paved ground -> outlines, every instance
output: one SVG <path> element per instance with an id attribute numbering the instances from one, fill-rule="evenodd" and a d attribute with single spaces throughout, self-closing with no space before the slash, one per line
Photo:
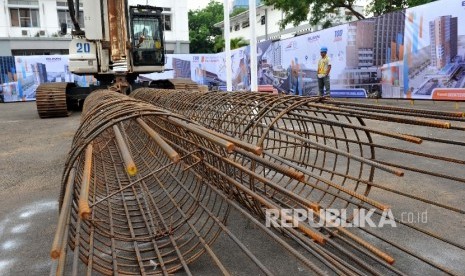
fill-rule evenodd
<path id="1" fill-rule="evenodd" d="M 0 275 L 47 275 L 50 268 L 49 253 L 58 214 L 57 201 L 61 176 L 66 156 L 70 148 L 73 135 L 79 124 L 79 114 L 76 113 L 67 118 L 42 120 L 38 117 L 34 103 L 0 104 L 0 271 Z M 254 252 L 266 262 L 282 268 L 274 272 L 281 275 L 305 275 L 309 274 L 297 262 L 283 256 L 282 252 L 274 249 L 268 239 L 249 223 L 244 223 L 244 219 L 236 213 L 232 213 L 229 224 L 250 248 L 259 248 Z M 425 179 L 406 179 L 407 183 L 386 176 L 386 183 L 394 187 L 407 184 L 412 190 L 434 199 L 442 199 L 464 209 L 465 195 L 463 186 L 451 185 L 444 186 Z M 419 244 L 416 249 L 425 251 L 430 257 L 460 273 L 465 272 L 464 252 L 439 244 Z M 450 227 L 445 221 L 450 218 L 442 216 L 436 208 L 430 208 L 430 220 L 436 220 L 436 230 L 453 239 L 457 239 L 461 244 L 465 244 L 463 216 L 452 222 Z M 215 245 L 222 256 L 229 258 L 231 269 L 236 275 L 244 275 L 257 274 L 256 269 L 243 267 L 240 259 L 228 251 L 230 243 L 221 237 Z M 422 275 L 434 275 L 434 269 L 418 267 L 408 258 L 399 258 L 398 263 L 403 271 L 409 271 L 413 274 Z M 218 271 L 210 271 L 206 257 L 202 256 L 192 267 L 193 272 L 203 275 L 215 275 Z M 457 106 L 451 103 L 418 102 L 414 106 L 420 107 L 455 111 Z M 449 173 L 463 176 L 463 167 L 443 168 Z M 411 106 L 408 101 L 392 101 L 388 103 L 403 106 Z M 416 238 L 407 234 L 397 239 L 411 240 Z M 373 193 L 373 197 L 384 200 L 386 195 Z M 465 103 L 461 103 L 458 107 L 465 111 Z M 453 148 L 437 150 L 453 152 Z M 463 136 L 453 138 L 464 142 Z"/>
<path id="2" fill-rule="evenodd" d="M 48 273 L 50 264 L 48 253 L 55 229 L 58 211 L 57 207 L 58 189 L 67 152 L 70 150 L 72 137 L 79 124 L 79 114 L 74 114 L 69 118 L 64 118 L 49 120 L 41 120 L 38 116 L 34 102 L 30 103 L 0 104 L 0 131 L 1 135 L 0 158 L 0 275 L 43 275 Z"/>

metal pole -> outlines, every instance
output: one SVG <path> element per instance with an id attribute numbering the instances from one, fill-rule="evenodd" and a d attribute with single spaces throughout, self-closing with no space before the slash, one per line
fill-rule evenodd
<path id="1" fill-rule="evenodd" d="M 251 85 L 251 91 L 258 91 L 257 74 L 257 50 L 256 27 L 256 1 L 254 0 L 249 0 L 249 13 L 250 31 L 251 29 L 250 38 L 250 63 Z"/>
<path id="2" fill-rule="evenodd" d="M 265 8 L 265 15 L 264 13 L 265 19 L 265 40 L 268 40 L 269 39 L 268 34 L 268 25 L 267 23 L 268 21 L 267 8 Z"/>
<path id="3" fill-rule="evenodd" d="M 226 77 L 227 91 L 232 91 L 232 76 L 231 63 L 232 65 L 231 59 L 230 38 L 230 28 L 229 7 L 229 0 L 224 0 L 224 28 L 225 50 L 226 72 Z"/>
<path id="4" fill-rule="evenodd" d="M 75 9 L 76 19 L 79 24 L 80 16 L 79 12 L 80 10 L 80 1 L 78 0 L 75 3 Z"/>

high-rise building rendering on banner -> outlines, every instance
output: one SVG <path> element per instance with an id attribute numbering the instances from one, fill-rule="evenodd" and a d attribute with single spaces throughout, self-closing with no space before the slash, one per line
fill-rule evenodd
<path id="1" fill-rule="evenodd" d="M 349 68 L 368 67 L 373 66 L 374 62 L 373 58 L 374 49 L 377 47 L 374 43 L 375 38 L 374 35 L 376 26 L 374 19 L 367 19 L 367 20 L 352 22 L 354 23 L 349 23 L 348 31 L 347 54 L 347 67 Z"/>
<path id="2" fill-rule="evenodd" d="M 403 45 L 403 41 L 405 24 L 405 15 L 403 11 L 398 11 L 379 16 L 375 18 L 374 41 L 374 66 L 382 66 L 388 63 L 399 60 L 401 55 L 400 50 L 401 49 L 400 45 Z M 392 45 L 396 45 L 395 49 Z"/>
<path id="3" fill-rule="evenodd" d="M 432 21 L 430 21 L 429 25 L 430 29 L 431 61 L 432 66 L 434 66 L 439 69 L 447 65 L 457 54 L 458 23 L 457 18 L 449 15 L 447 16 L 441 16 Z"/>
<path id="4" fill-rule="evenodd" d="M 31 70 L 34 74 L 35 84 L 40 85 L 38 84 L 42 84 L 48 82 L 47 70 L 45 64 L 41 63 L 34 63 L 29 66 L 31 66 Z"/>

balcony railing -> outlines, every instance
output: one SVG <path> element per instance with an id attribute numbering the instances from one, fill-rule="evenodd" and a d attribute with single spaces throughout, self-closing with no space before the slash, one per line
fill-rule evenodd
<path id="1" fill-rule="evenodd" d="M 37 6 L 39 5 L 39 1 L 37 0 L 31 0 L 27 1 L 23 0 L 8 0 L 8 4 L 11 5 L 29 6 Z"/>

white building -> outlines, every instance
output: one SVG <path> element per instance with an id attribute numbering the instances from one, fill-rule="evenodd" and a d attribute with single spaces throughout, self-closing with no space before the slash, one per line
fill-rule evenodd
<path id="1" fill-rule="evenodd" d="M 284 12 L 271 6 L 262 5 L 257 6 L 256 15 L 256 28 L 257 40 L 258 42 L 268 40 L 276 40 L 283 39 L 323 29 L 321 25 L 315 26 L 311 26 L 308 22 L 303 22 L 295 27 L 291 24 L 288 24 L 284 30 L 280 30 L 279 23 L 284 17 Z M 247 11 L 230 18 L 230 38 L 237 38 L 241 37 L 248 41 L 250 40 L 250 31 L 249 12 Z M 342 16 L 340 20 L 336 21 L 335 24 L 342 24 L 348 22 L 357 20 L 355 16 L 351 16 L 350 20 L 346 20 L 344 16 Z M 356 11 L 363 14 L 363 6 L 354 6 Z M 223 29 L 224 25 L 223 21 L 215 24 L 214 26 Z M 341 9 L 340 15 L 351 15 L 350 13 L 344 9 Z"/>
<path id="2" fill-rule="evenodd" d="M 21 55 L 32 55 L 67 54 L 71 29 L 68 30 L 68 35 L 60 36 L 60 23 L 67 22 L 69 29 L 72 25 L 66 0 L 0 0 L 0 56 Z M 164 8 L 165 28 L 165 37 L 167 53 L 189 53 L 188 11 L 187 4 L 187 0 L 179 0 L 175 1 L 167 0 L 150 0 L 147 4 L 159 6 Z M 129 0 L 129 5 L 146 4 L 147 0 Z M 81 15 L 82 13 L 82 4 L 83 0 L 81 0 Z"/>

